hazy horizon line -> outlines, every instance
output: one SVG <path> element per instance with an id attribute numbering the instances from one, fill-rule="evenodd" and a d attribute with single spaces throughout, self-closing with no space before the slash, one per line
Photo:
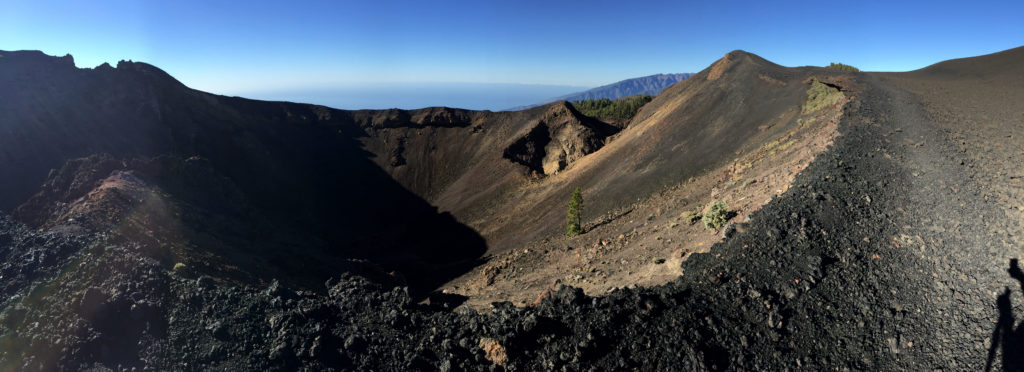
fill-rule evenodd
<path id="1" fill-rule="evenodd" d="M 321 105 L 333 108 L 349 110 L 370 109 L 416 109 L 428 107 L 447 107 L 477 110 L 504 111 L 516 107 L 535 104 L 556 97 L 587 90 L 593 88 L 581 86 L 503 83 L 415 83 L 399 84 L 376 84 L 368 86 L 340 86 L 336 87 L 296 88 L 253 90 L 241 90 L 228 93 L 216 92 L 211 93 L 268 101 L 283 101 Z"/>

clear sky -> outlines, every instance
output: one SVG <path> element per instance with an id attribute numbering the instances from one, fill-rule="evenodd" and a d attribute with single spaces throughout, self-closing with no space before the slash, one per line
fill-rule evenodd
<path id="1" fill-rule="evenodd" d="M 193 88 L 224 94 L 359 88 L 365 86 L 435 83 L 510 83 L 591 87 L 629 78 L 657 73 L 698 72 L 730 50 L 743 49 L 785 66 L 822 65 L 834 60 L 869 70 L 900 71 L 920 68 L 945 59 L 985 54 L 1024 45 L 1024 1 L 731 1 L 503 1 L 481 0 L 451 1 L 347 1 L 95 0 L 91 1 L 3 0 L 0 4 L 0 50 L 37 49 L 53 55 L 73 54 L 79 67 L 93 67 L 101 63 L 128 59 L 156 64 Z"/>

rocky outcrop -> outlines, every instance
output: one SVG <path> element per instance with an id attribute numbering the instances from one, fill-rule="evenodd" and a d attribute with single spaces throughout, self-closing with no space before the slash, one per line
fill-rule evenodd
<path id="1" fill-rule="evenodd" d="M 540 175 L 550 175 L 558 172 L 587 155 L 596 151 L 604 145 L 607 138 L 617 132 L 617 128 L 581 114 L 565 101 L 549 106 L 551 107 L 530 128 L 527 132 L 514 141 L 504 150 L 503 155 L 506 159 L 523 165 Z"/>
<path id="2" fill-rule="evenodd" d="M 472 112 L 467 110 L 444 107 L 431 107 L 415 110 L 402 110 L 398 109 L 378 110 L 358 110 L 350 113 L 355 123 L 366 130 L 371 131 L 377 131 L 385 129 L 405 128 L 440 127 L 463 127 L 469 125 L 474 116 L 479 116 L 481 112 Z"/>
<path id="3" fill-rule="evenodd" d="M 451 127 L 457 127 L 466 126 L 471 120 L 471 116 L 469 112 L 465 110 L 442 107 L 433 107 L 424 109 L 412 111 L 411 122 L 424 126 Z"/>
<path id="4" fill-rule="evenodd" d="M 542 122 L 538 122 L 529 132 L 516 140 L 504 150 L 503 155 L 506 159 L 523 165 L 536 172 L 543 172 L 543 163 L 546 156 L 546 147 L 551 141 L 550 131 L 546 124 Z"/>
<path id="5" fill-rule="evenodd" d="M 13 211 L 12 215 L 19 220 L 36 227 L 43 225 L 56 213 L 57 209 L 82 197 L 97 187 L 100 181 L 110 175 L 114 170 L 123 169 L 124 163 L 108 155 L 94 155 L 87 158 L 74 159 L 69 161 L 59 170 L 53 170 L 48 180 L 43 184 L 41 191 Z"/>
<path id="6" fill-rule="evenodd" d="M 96 213 L 109 216 L 121 215 L 134 205 L 113 206 L 106 203 L 111 193 L 122 193 L 121 197 L 114 199 L 124 199 L 133 205 L 143 201 L 140 195 L 155 191 L 222 213 L 243 214 L 246 204 L 242 192 L 228 179 L 216 171 L 208 160 L 197 156 L 186 159 L 170 156 L 162 156 L 150 159 L 117 159 L 108 154 L 100 154 L 82 158 L 69 160 L 60 170 L 55 170 L 44 184 L 42 190 L 13 211 L 12 216 L 34 227 L 48 227 L 67 222 L 70 216 L 85 216 Z M 101 230 L 110 226 L 96 227 Z M 77 221 L 80 225 L 86 221 Z"/>

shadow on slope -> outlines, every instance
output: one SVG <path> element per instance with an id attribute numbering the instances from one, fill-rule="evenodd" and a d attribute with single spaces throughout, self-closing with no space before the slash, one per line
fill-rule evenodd
<path id="1" fill-rule="evenodd" d="M 991 371 L 997 350 L 1001 350 L 1002 358 L 1002 370 L 1017 371 L 1024 369 L 1024 321 L 1015 327 L 1016 321 L 1013 312 L 1013 307 L 1011 297 L 1012 291 L 1007 287 L 997 300 L 997 305 L 1000 315 L 992 335 L 985 370 Z M 1012 259 L 1008 271 L 1009 275 L 1020 282 L 1022 292 L 1024 292 L 1024 272 L 1020 269 L 1018 259 Z"/>
<path id="2" fill-rule="evenodd" d="M 10 210 L 24 201 L 49 177 L 43 191 L 14 215 L 35 227 L 74 224 L 68 220 L 54 220 L 56 207 L 84 200 L 113 171 L 133 171 L 132 162 L 167 154 L 175 160 L 201 158 L 208 168 L 196 177 L 224 177 L 226 188 L 239 190 L 237 199 L 221 199 L 212 188 L 176 188 L 180 174 L 168 168 L 160 171 L 146 183 L 173 204 L 181 202 L 210 215 L 248 226 L 243 232 L 216 237 L 240 256 L 259 255 L 286 277 L 279 279 L 321 290 L 323 281 L 343 270 L 342 260 L 353 258 L 369 259 L 387 268 L 401 270 L 415 291 L 427 291 L 469 267 L 487 250 L 483 238 L 401 186 L 371 161 L 356 139 L 364 134 L 349 112 L 317 106 L 216 96 L 190 89 L 157 68 L 143 63 L 122 62 L 115 68 L 105 64 L 94 69 L 77 69 L 70 57 L 56 58 L 37 52 L 4 52 L 0 64 L 0 129 L 0 180 L 0 209 Z M 112 155 L 105 166 L 56 172 L 67 160 L 103 153 Z M 227 260 L 252 276 L 269 281 L 265 268 Z M 207 218 L 185 218 L 170 217 L 198 231 L 210 228 Z M 192 254 L 203 255 L 203 242 L 192 241 Z"/>

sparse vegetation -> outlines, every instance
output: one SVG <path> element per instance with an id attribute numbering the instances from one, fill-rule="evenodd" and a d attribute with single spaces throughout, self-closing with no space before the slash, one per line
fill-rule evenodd
<path id="1" fill-rule="evenodd" d="M 815 112 L 825 107 L 838 103 L 845 95 L 837 89 L 814 79 L 811 84 L 811 86 L 807 91 L 808 98 L 801 110 L 803 114 Z"/>
<path id="2" fill-rule="evenodd" d="M 683 220 L 687 222 L 688 224 L 692 225 L 701 220 L 702 218 L 702 212 L 703 206 L 698 206 L 695 210 L 691 211 L 684 212 L 683 216 Z"/>
<path id="3" fill-rule="evenodd" d="M 831 70 L 841 71 L 848 72 L 859 72 L 860 70 L 856 67 L 840 63 L 831 62 L 830 65 L 825 67 L 826 69 Z"/>
<path id="4" fill-rule="evenodd" d="M 635 95 L 612 100 L 605 98 L 593 100 L 587 100 L 573 101 L 572 104 L 575 108 L 585 115 L 600 118 L 612 118 L 628 120 L 635 116 L 639 109 L 644 105 L 652 100 L 653 96 L 643 95 Z"/>
<path id="5" fill-rule="evenodd" d="M 581 190 L 578 186 L 573 193 L 568 206 L 567 221 L 567 228 L 566 235 L 570 237 L 578 235 L 583 233 L 582 223 L 583 200 Z"/>
<path id="6" fill-rule="evenodd" d="M 731 216 L 731 214 L 725 202 L 721 201 L 715 201 L 710 207 L 707 212 L 703 214 L 702 219 L 706 228 L 710 230 L 716 230 L 722 227 Z"/>
<path id="7" fill-rule="evenodd" d="M 751 185 L 757 182 L 757 180 L 753 178 L 751 178 L 746 180 L 741 184 L 740 188 L 741 190 L 745 189 Z"/>

